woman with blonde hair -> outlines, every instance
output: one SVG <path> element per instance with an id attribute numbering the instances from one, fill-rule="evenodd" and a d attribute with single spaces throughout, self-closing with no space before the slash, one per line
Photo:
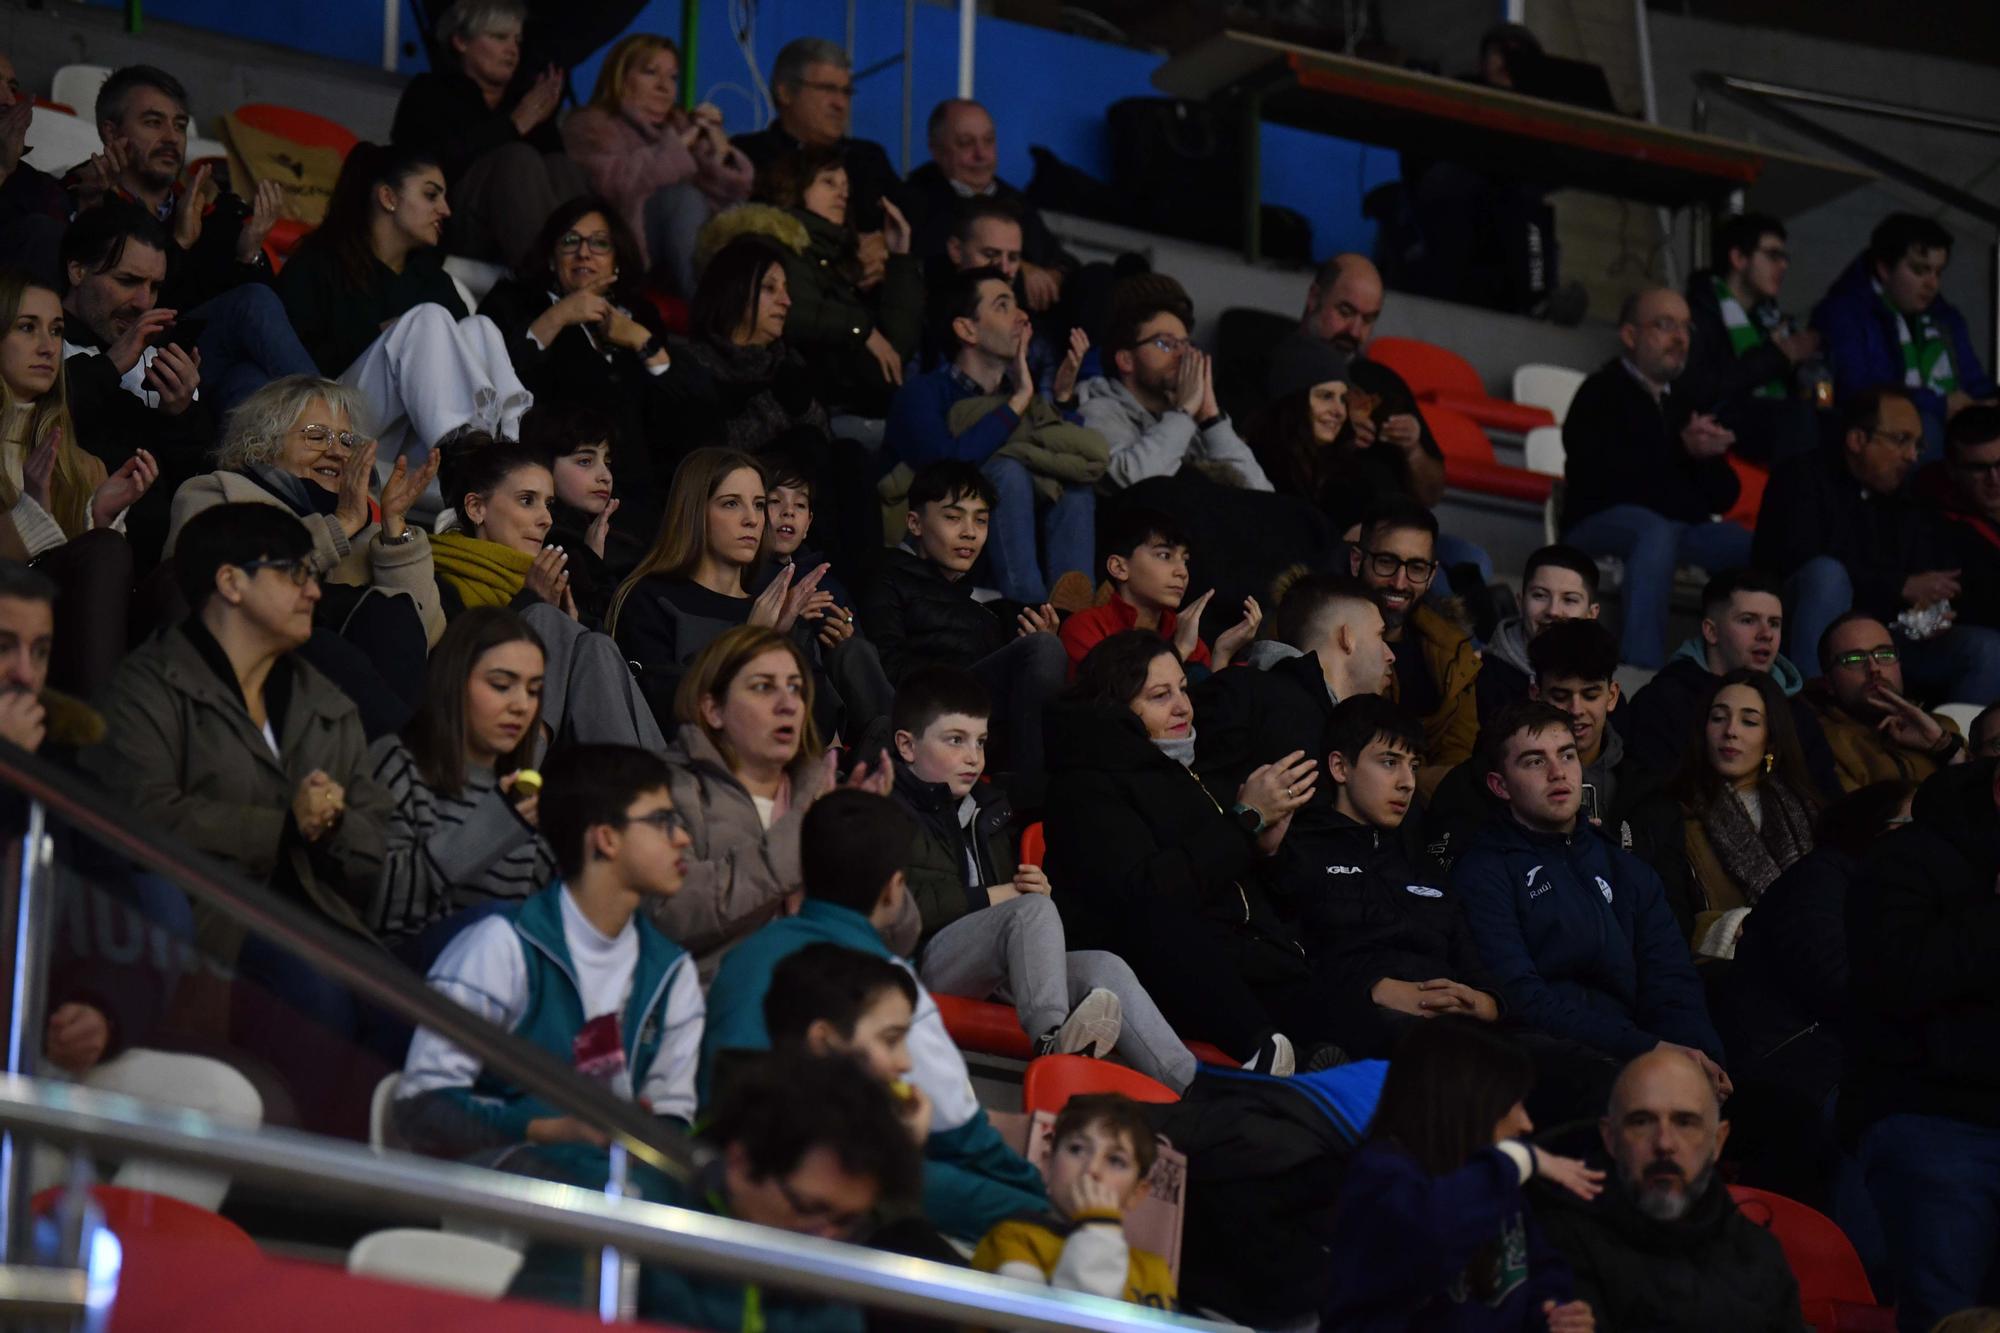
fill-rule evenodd
<path id="1" fill-rule="evenodd" d="M 59 294 L 22 272 L 0 270 L 0 441 L 0 558 L 34 564 L 62 590 L 55 603 L 56 647 L 49 671 L 52 686 L 89 698 L 107 679 L 126 647 L 126 617 L 133 572 L 132 555 L 119 531 L 125 513 L 157 479 L 160 469 L 151 455 L 141 448 L 108 477 L 104 463 L 82 446 L 70 414 L 64 368 L 64 315 Z"/>
<path id="2" fill-rule="evenodd" d="M 714 212 L 746 200 L 751 188 L 754 167 L 723 133 L 721 111 L 706 102 L 687 112 L 677 106 L 681 61 L 677 44 L 663 36 L 638 32 L 620 39 L 607 56 L 588 104 L 571 114 L 561 126 L 568 155 L 583 168 L 594 190 L 613 204 L 641 243 L 646 268 L 666 271 L 680 296 L 692 298 L 695 282 L 694 256 L 696 235 Z"/>
<path id="3" fill-rule="evenodd" d="M 657 926 L 697 957 L 705 981 L 728 947 L 785 911 L 786 900 L 802 889 L 798 839 L 806 812 L 816 798 L 842 784 L 888 795 L 894 773 L 885 753 L 858 760 L 843 784 L 836 778 L 836 751 L 825 750 L 813 719 L 815 690 L 811 665 L 797 642 L 768 625 L 746 624 L 729 629 L 705 645 L 680 680 L 673 707 L 678 729 L 667 751 L 675 806 L 687 822 L 692 841 L 680 892 L 651 904 Z M 921 926 L 916 910 L 908 897 L 888 943 L 901 955 L 914 947 Z"/>
<path id="4" fill-rule="evenodd" d="M 770 552 L 770 527 L 765 518 L 770 481 L 757 459 L 735 450 L 711 447 L 691 451 L 674 475 L 656 544 L 622 586 L 612 604 L 609 628 L 630 661 L 665 731 L 683 678 L 696 656 L 725 631 L 744 625 L 767 627 L 791 640 L 818 681 L 820 727 L 830 733 L 841 724 L 852 734 L 886 713 L 894 695 L 872 646 L 854 634 L 853 622 L 818 585 L 829 567 L 824 564 L 798 574 L 788 565 L 759 594 L 751 595 L 754 571 Z"/>

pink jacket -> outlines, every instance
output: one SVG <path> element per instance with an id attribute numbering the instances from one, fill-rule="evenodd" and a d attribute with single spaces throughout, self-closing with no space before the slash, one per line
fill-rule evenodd
<path id="1" fill-rule="evenodd" d="M 644 129 L 613 110 L 587 105 L 570 114 L 561 125 L 567 154 L 585 170 L 594 190 L 615 205 L 645 251 L 646 243 L 643 216 L 646 200 L 656 189 L 692 180 L 717 209 L 743 201 L 750 195 L 754 170 L 746 156 L 734 149 L 719 157 L 703 143 L 692 153 L 678 135 L 679 112 L 658 134 Z"/>

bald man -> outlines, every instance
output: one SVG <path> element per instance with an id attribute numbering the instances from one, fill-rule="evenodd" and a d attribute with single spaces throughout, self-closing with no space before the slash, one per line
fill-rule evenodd
<path id="1" fill-rule="evenodd" d="M 1769 1232 L 1739 1212 L 1715 1168 L 1729 1129 L 1721 1120 L 1715 1080 L 1703 1056 L 1664 1044 L 1630 1061 L 1615 1083 L 1600 1133 L 1613 1167 L 1603 1194 L 1590 1205 L 1543 1195 L 1537 1208 L 1550 1240 L 1574 1268 L 1576 1296 L 1591 1306 L 1601 1331 L 1643 1329 L 1653 1333 L 1804 1333 L 1798 1286 L 1781 1248 Z"/>
<path id="2" fill-rule="evenodd" d="M 1713 574 L 1750 563 L 1752 533 L 1741 525 L 1712 519 L 1736 503 L 1740 484 L 1725 455 L 1735 439 L 1705 407 L 1673 392 L 1688 362 L 1692 325 L 1686 299 L 1668 288 L 1653 288 L 1629 296 L 1620 314 L 1620 352 L 1579 387 L 1562 429 L 1566 455 L 1565 541 L 1595 556 L 1615 556 L 1624 562 L 1621 660 L 1654 671 L 1664 665 L 1669 596 L 1676 567 L 1694 564 Z"/>
<path id="3" fill-rule="evenodd" d="M 1067 283 L 1080 263 L 1065 251 L 1023 193 L 998 175 L 996 127 L 989 113 L 977 101 L 953 98 L 938 103 L 928 120 L 928 143 L 932 160 L 911 171 L 898 198 L 909 215 L 914 229 L 912 252 L 924 261 L 944 255 L 964 201 L 975 198 L 1000 199 L 1012 204 L 1019 214 L 1022 234 L 1019 288 L 1030 311 L 1050 311 L 1062 297 Z"/>

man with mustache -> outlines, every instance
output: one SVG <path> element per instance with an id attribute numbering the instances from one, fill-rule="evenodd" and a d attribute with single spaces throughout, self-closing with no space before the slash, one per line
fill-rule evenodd
<path id="1" fill-rule="evenodd" d="M 1616 1082 L 1599 1132 L 1614 1165 L 1604 1193 L 1591 1204 L 1572 1207 L 1550 1194 L 1538 1213 L 1550 1240 L 1574 1269 L 1576 1298 L 1588 1302 L 1600 1328 L 1743 1333 L 1804 1333 L 1798 1285 L 1777 1239 L 1739 1211 L 1715 1167 L 1730 1126 L 1719 1119 L 1719 1104 L 1709 1076 L 1687 1052 L 1663 1047 L 1632 1059 Z"/>

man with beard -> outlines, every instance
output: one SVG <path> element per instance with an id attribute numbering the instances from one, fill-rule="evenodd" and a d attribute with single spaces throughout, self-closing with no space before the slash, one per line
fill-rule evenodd
<path id="1" fill-rule="evenodd" d="M 1151 478 L 1171 476 L 1190 464 L 1214 479 L 1260 491 L 1272 491 L 1272 484 L 1215 399 L 1211 361 L 1188 337 L 1193 309 L 1181 284 L 1163 274 L 1130 278 L 1120 286 L 1105 348 L 1107 374 L 1084 381 L 1078 391 L 1082 421 L 1105 437 L 1112 450 L 1103 485 L 1121 489 Z"/>
<path id="2" fill-rule="evenodd" d="M 1621 652 L 1624 662 L 1654 671 L 1664 664 L 1668 600 L 1676 567 L 1684 563 L 1717 570 L 1749 564 L 1751 534 L 1738 524 L 1714 519 L 1736 503 L 1741 486 L 1726 457 L 1735 435 L 1673 387 L 1687 366 L 1692 325 L 1687 301 L 1671 289 L 1653 288 L 1629 297 L 1619 315 L 1621 354 L 1584 380 L 1564 421 L 1565 471 L 1564 540 L 1595 556 L 1616 556 L 1626 564 Z"/>
<path id="3" fill-rule="evenodd" d="M 1551 1194 L 1538 1213 L 1550 1240 L 1574 1269 L 1576 1296 L 1590 1305 L 1600 1328 L 1743 1333 L 1805 1333 L 1798 1286 L 1779 1243 L 1769 1232 L 1739 1212 L 1715 1167 L 1728 1133 L 1711 1080 L 1686 1052 L 1664 1047 L 1633 1058 L 1617 1080 L 1599 1130 L 1614 1167 L 1602 1196 L 1590 1204 L 1569 1205 Z"/>
<path id="4" fill-rule="evenodd" d="M 1481 662 L 1467 631 L 1422 600 L 1439 568 L 1437 520 L 1427 508 L 1403 496 L 1390 496 L 1376 506 L 1362 523 L 1359 542 L 1350 550 L 1350 571 L 1376 598 L 1382 608 L 1386 640 L 1397 656 L 1386 696 L 1420 721 L 1424 732 L 1423 766 L 1418 775 L 1420 789 L 1428 799 L 1447 772 L 1471 757 L 1480 732 L 1475 688 Z"/>
<path id="5" fill-rule="evenodd" d="M 1965 761 L 1965 747 L 1954 723 L 1942 716 L 1925 712 L 1906 697 L 1900 651 L 1885 624 L 1857 610 L 1838 617 L 1820 638 L 1818 655 L 1823 677 L 1808 687 L 1806 696 L 1814 707 L 1835 761 L 1840 789 L 1851 792 L 1878 780 L 1903 780 L 1921 784 L 1943 766 Z"/>

